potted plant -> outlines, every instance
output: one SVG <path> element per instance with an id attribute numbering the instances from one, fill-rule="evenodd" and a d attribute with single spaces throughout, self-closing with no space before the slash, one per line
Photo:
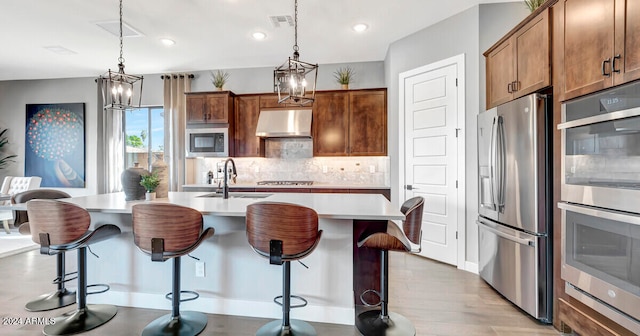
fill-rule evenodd
<path id="1" fill-rule="evenodd" d="M 226 71 L 216 70 L 215 72 L 211 72 L 211 79 L 212 83 L 218 90 L 222 90 L 230 75 Z"/>
<path id="2" fill-rule="evenodd" d="M 534 11 L 543 4 L 547 0 L 524 0 L 525 4 L 530 10 L 532 12 Z"/>
<path id="3" fill-rule="evenodd" d="M 348 89 L 349 87 L 350 82 L 352 82 L 355 74 L 355 71 L 349 67 L 346 67 L 342 68 L 338 68 L 334 73 L 334 77 L 339 84 L 341 84 L 343 89 Z"/>
<path id="4" fill-rule="evenodd" d="M 155 191 L 158 186 L 160 182 L 159 178 L 157 174 L 158 173 L 149 173 L 151 174 L 142 175 L 141 178 L 140 185 L 142 185 L 146 190 L 145 198 L 147 201 L 154 200 L 155 198 Z"/>
<path id="5" fill-rule="evenodd" d="M 0 169 L 2 169 L 10 162 L 14 162 L 13 158 L 17 157 L 17 155 L 7 155 L 9 156 L 0 157 Z M 2 151 L 3 147 L 8 144 L 8 139 L 5 135 L 5 133 L 9 130 L 7 129 L 3 129 L 5 130 L 0 131 L 0 151 Z"/>

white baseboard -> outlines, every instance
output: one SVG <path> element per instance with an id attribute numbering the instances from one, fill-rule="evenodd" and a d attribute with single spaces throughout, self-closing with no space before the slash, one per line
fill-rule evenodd
<path id="1" fill-rule="evenodd" d="M 465 270 L 472 273 L 477 274 L 479 274 L 479 268 L 477 263 L 469 262 L 470 261 L 465 261 Z"/>
<path id="2" fill-rule="evenodd" d="M 196 300 L 181 303 L 180 309 L 185 311 L 190 310 L 213 314 L 255 317 L 277 319 L 283 318 L 281 307 L 272 302 L 221 299 L 201 296 Z M 171 302 L 162 294 L 152 294 L 132 292 L 120 292 L 111 290 L 106 293 L 88 297 L 88 303 L 97 304 L 105 304 L 152 309 L 171 309 Z M 305 307 L 291 310 L 291 317 L 307 321 L 338 324 L 349 325 L 355 325 L 355 309 L 327 306 L 320 306 L 310 304 Z"/>

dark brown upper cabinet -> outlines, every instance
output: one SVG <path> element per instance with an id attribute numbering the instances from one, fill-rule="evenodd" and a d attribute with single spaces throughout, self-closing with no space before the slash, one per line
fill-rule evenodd
<path id="1" fill-rule="evenodd" d="M 233 119 L 234 99 L 235 95 L 229 91 L 222 91 L 218 92 L 208 92 L 186 93 L 186 120 L 187 124 L 231 124 Z"/>
<path id="2" fill-rule="evenodd" d="M 528 18 L 484 53 L 486 64 L 486 105 L 487 109 L 539 90 L 551 85 L 551 69 L 550 62 L 551 56 L 550 52 L 551 48 L 549 9 L 545 8 L 540 12 Z"/>
<path id="3" fill-rule="evenodd" d="M 313 119 L 312 128 L 314 151 L 314 156 L 387 156 L 387 118 L 386 89 L 369 89 L 367 90 L 329 91 L 317 93 L 313 108 Z"/>
<path id="4" fill-rule="evenodd" d="M 563 0 L 564 22 L 564 42 L 563 46 L 564 68 L 563 74 L 564 80 L 563 100 L 570 99 L 640 78 L 640 2 L 631 0 Z"/>

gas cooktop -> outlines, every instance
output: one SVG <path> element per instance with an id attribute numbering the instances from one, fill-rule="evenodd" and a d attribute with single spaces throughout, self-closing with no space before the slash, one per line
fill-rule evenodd
<path id="1" fill-rule="evenodd" d="M 305 185 L 312 185 L 314 181 L 301 181 L 281 180 L 275 180 L 273 181 L 259 181 L 258 180 L 257 185 L 282 185 L 286 186 Z"/>

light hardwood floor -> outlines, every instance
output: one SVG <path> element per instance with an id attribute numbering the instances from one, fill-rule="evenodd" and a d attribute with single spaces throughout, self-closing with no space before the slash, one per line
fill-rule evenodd
<path id="1" fill-rule="evenodd" d="M 499 295 L 475 274 L 457 270 L 453 267 L 416 256 L 391 252 L 390 263 L 390 282 L 391 310 L 406 316 L 414 323 L 419 336 L 437 335 L 494 336 L 517 335 L 562 335 L 550 326 L 541 324 L 529 317 Z M 0 259 L 0 273 L 3 277 L 0 289 L 0 315 L 5 323 L 7 317 L 25 319 L 29 318 L 54 317 L 71 310 L 73 306 L 46 312 L 31 313 L 23 309 L 25 303 L 44 293 L 51 291 L 56 287 L 50 283 L 55 273 L 55 257 L 40 255 L 37 250 Z M 169 311 L 120 307 L 116 317 L 104 325 L 82 335 L 139 335 L 146 324 Z M 255 331 L 268 320 L 255 318 L 214 315 L 209 315 L 208 325 L 202 335 L 255 335 Z M 27 324 L 0 325 L 0 335 L 33 336 L 42 334 L 43 325 Z M 359 334 L 352 326 L 312 323 L 320 335 L 350 336 Z"/>

